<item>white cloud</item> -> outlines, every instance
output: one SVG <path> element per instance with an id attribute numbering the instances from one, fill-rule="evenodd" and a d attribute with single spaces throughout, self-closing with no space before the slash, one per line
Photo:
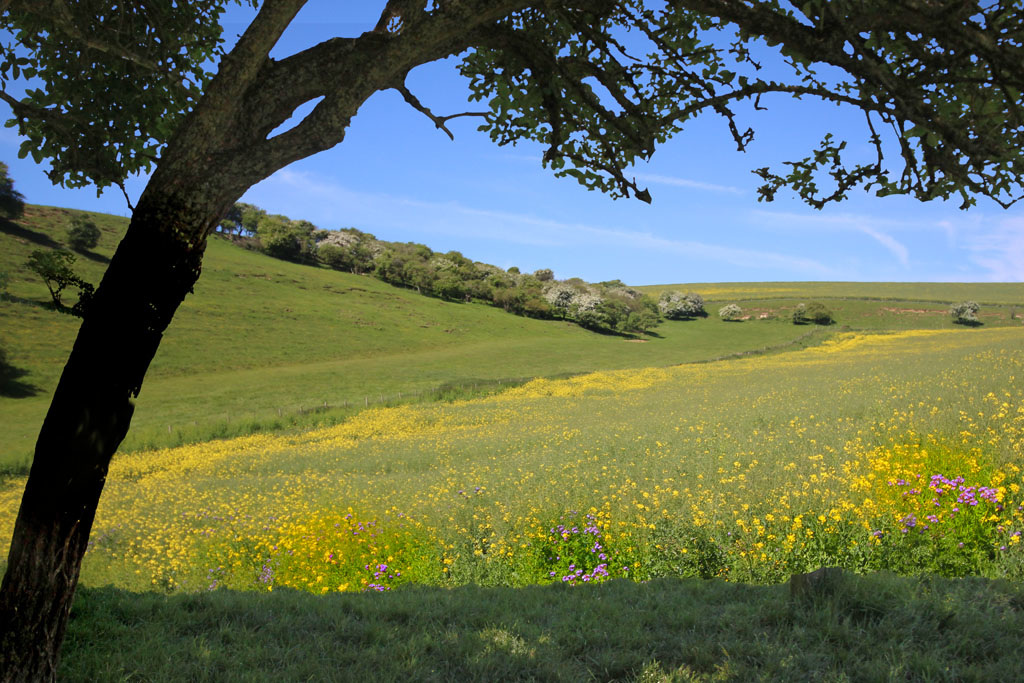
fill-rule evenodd
<path id="1" fill-rule="evenodd" d="M 658 184 L 707 191 L 740 195 L 745 192 L 740 188 L 677 177 L 646 173 L 632 174 L 625 172 L 626 177 L 633 177 L 639 183 L 645 183 Z M 510 153 L 496 155 L 506 159 L 534 163 L 539 166 L 542 162 L 542 156 Z"/>
<path id="2" fill-rule="evenodd" d="M 372 232 L 376 229 L 391 228 L 427 233 L 483 238 L 493 241 L 544 247 L 570 248 L 600 246 L 613 250 L 636 250 L 661 254 L 667 252 L 684 255 L 689 259 L 744 268 L 759 276 L 767 269 L 793 273 L 798 277 L 821 278 L 836 276 L 834 270 L 812 259 L 696 241 L 667 239 L 648 231 L 609 228 L 554 220 L 523 213 L 471 207 L 455 201 L 433 202 L 385 194 L 354 191 L 308 173 L 285 169 L 251 189 L 247 201 L 255 202 L 272 212 L 295 213 L 323 226 L 353 225 Z"/>
<path id="3" fill-rule="evenodd" d="M 660 184 L 716 192 L 720 192 L 734 194 L 743 194 L 743 190 L 737 187 L 727 186 L 680 178 L 653 174 L 638 174 L 634 177 L 641 182 Z"/>
<path id="4" fill-rule="evenodd" d="M 859 232 L 873 239 L 891 253 L 904 268 L 909 267 L 910 263 L 909 249 L 901 242 L 878 228 L 883 227 L 891 229 L 915 229 L 928 226 L 936 227 L 936 223 L 917 220 L 907 220 L 852 214 L 835 214 L 831 215 L 813 214 L 805 214 L 756 210 L 752 212 L 758 219 L 777 226 L 782 225 L 789 227 L 810 227 L 818 230 L 827 229 Z"/>
<path id="5" fill-rule="evenodd" d="M 823 228 L 859 230 L 862 226 L 881 227 L 891 230 L 909 230 L 932 229 L 939 227 L 945 227 L 942 222 L 931 220 L 894 218 L 890 216 L 882 216 L 847 213 L 828 214 L 817 212 L 800 213 L 754 209 L 751 214 L 767 224 L 784 227 L 812 228 L 818 230 Z"/>
<path id="6" fill-rule="evenodd" d="M 969 253 L 969 260 L 984 269 L 984 278 L 990 281 L 1003 282 L 1024 282 L 1024 217 L 1011 217 L 1000 220 L 995 227 L 984 232 L 973 231 L 968 234 L 962 234 L 963 246 Z"/>
<path id="7" fill-rule="evenodd" d="M 907 247 L 889 235 L 874 229 L 866 225 L 858 225 L 857 229 L 878 242 L 884 247 L 891 252 L 904 267 L 909 267 L 909 252 Z"/>

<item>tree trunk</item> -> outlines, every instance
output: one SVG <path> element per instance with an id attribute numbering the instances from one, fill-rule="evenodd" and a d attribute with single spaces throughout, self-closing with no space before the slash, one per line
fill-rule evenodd
<path id="1" fill-rule="evenodd" d="M 205 203 L 208 210 L 169 201 L 153 202 L 145 194 L 86 314 L 39 435 L 32 466 L 17 519 L 0 594 L 0 681 L 55 679 L 59 653 L 81 564 L 111 458 L 126 434 L 134 408 L 131 398 L 136 396 L 168 322 L 198 277 L 207 227 L 218 217 L 214 202 Z"/>

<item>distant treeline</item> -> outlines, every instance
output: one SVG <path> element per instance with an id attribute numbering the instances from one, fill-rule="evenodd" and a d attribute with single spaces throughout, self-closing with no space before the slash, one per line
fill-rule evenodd
<path id="1" fill-rule="evenodd" d="M 484 301 L 515 314 L 538 318 L 568 320 L 592 330 L 622 333 L 637 333 L 649 331 L 660 323 L 662 318 L 687 318 L 706 316 L 703 299 L 697 295 L 666 291 L 658 301 L 618 280 L 590 284 L 578 278 L 556 280 L 550 268 L 524 274 L 514 267 L 508 269 L 470 260 L 457 251 L 435 252 L 423 244 L 388 242 L 354 228 L 324 231 L 306 220 L 294 220 L 282 215 L 271 215 L 255 205 L 240 203 L 234 206 L 220 226 L 220 233 L 271 256 L 295 262 L 320 265 L 342 271 L 373 276 L 391 284 L 412 288 L 421 293 L 452 301 Z"/>

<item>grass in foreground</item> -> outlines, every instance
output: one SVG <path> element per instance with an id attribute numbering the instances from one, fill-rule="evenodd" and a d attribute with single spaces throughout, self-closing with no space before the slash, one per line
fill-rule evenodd
<path id="1" fill-rule="evenodd" d="M 985 580 L 913 579 L 874 575 L 844 577 L 833 593 L 808 600 L 792 599 L 786 585 L 756 586 L 711 581 L 662 579 L 643 584 L 621 581 L 585 587 L 480 588 L 409 588 L 385 594 L 338 594 L 320 597 L 293 591 L 256 594 L 222 590 L 194 595 L 137 594 L 110 587 L 80 590 L 73 609 L 59 676 L 64 681 L 516 681 L 534 680 L 737 681 L 997 681 L 1024 680 L 1024 660 L 1019 655 L 1020 633 L 1024 632 L 1024 593 L 1018 584 Z"/>

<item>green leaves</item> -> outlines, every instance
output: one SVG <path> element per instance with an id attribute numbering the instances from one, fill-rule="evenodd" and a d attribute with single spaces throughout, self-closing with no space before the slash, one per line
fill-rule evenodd
<path id="1" fill-rule="evenodd" d="M 94 292 L 93 285 L 85 281 L 75 274 L 72 267 L 76 259 L 75 255 L 68 251 L 62 249 L 58 250 L 34 250 L 25 265 L 42 278 L 51 295 L 54 309 L 78 317 L 84 317 Z M 79 300 L 70 308 L 63 304 L 61 300 L 62 292 L 69 287 L 76 287 L 79 291 Z"/>
<path id="2" fill-rule="evenodd" d="M 18 150 L 21 157 L 29 155 L 38 163 L 50 159 L 48 175 L 53 182 L 73 188 L 93 184 L 100 188 L 121 183 L 127 176 L 150 168 L 184 116 L 194 105 L 209 77 L 222 42 L 219 19 L 228 0 L 130 0 L 113 4 L 104 0 L 77 0 L 56 11 L 32 2 L 13 0 L 0 22 L 14 37 L 14 45 L 0 48 L 0 80 L 6 90 L 11 81 L 41 78 L 40 87 L 30 87 L 20 101 L 8 100 L 16 117 L 6 123 L 27 138 Z"/>
<path id="3" fill-rule="evenodd" d="M 544 164 L 587 187 L 621 197 L 649 198 L 625 172 L 697 116 L 713 113 L 724 118 L 740 151 L 745 150 L 755 133 L 737 124 L 737 105 L 753 101 L 755 110 L 767 108 L 770 93 L 817 98 L 866 112 L 864 137 L 874 158 L 850 157 L 846 142 L 829 138 L 783 174 L 764 168 L 754 171 L 765 180 L 758 194 L 769 201 L 785 187 L 816 208 L 845 198 L 853 187 L 876 190 L 878 194 L 909 194 L 923 200 L 960 195 L 965 208 L 984 195 L 1007 207 L 1024 195 L 1024 106 L 1019 95 L 1024 87 L 1024 7 L 1008 0 L 985 4 L 920 3 L 915 0 L 808 1 L 793 7 L 774 0 L 740 3 L 693 0 L 653 10 L 644 0 L 618 0 L 583 9 L 534 9 L 517 12 L 483 33 L 477 47 L 465 57 L 460 71 L 470 78 L 471 99 L 488 101 L 492 112 L 483 128 L 498 145 L 532 141 L 545 146 Z M 773 46 L 790 73 L 765 76 L 751 50 L 763 55 L 763 43 Z M 730 31 L 725 51 L 719 36 Z"/>

